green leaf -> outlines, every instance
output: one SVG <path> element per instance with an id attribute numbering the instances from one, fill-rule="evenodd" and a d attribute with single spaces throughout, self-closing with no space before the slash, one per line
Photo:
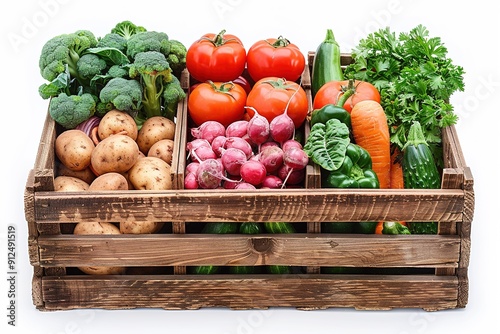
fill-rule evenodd
<path id="1" fill-rule="evenodd" d="M 350 134 L 348 126 L 337 119 L 329 119 L 326 124 L 320 123 L 316 123 L 312 128 L 309 136 L 304 146 L 304 150 L 312 160 L 314 162 L 326 170 L 331 171 L 337 170 L 342 166 L 345 156 L 347 147 L 350 142 Z"/>
<path id="2" fill-rule="evenodd" d="M 116 48 L 110 47 L 97 47 L 95 48 L 90 48 L 86 50 L 86 53 L 96 54 L 103 59 L 110 65 L 124 65 L 130 63 L 129 59 L 123 52 Z"/>

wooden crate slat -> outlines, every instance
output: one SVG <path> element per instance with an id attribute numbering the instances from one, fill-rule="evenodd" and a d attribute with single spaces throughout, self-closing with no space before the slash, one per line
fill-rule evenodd
<path id="1" fill-rule="evenodd" d="M 277 307 L 294 307 L 304 309 L 322 309 L 335 307 L 382 310 L 396 308 L 422 308 L 428 310 L 457 308 L 457 277 L 407 275 L 403 276 L 375 275 L 368 277 L 352 275 L 306 275 L 302 277 L 287 277 L 267 275 L 256 275 L 245 278 L 232 279 L 229 275 L 216 275 L 208 277 L 181 276 L 147 276 L 97 277 L 91 278 L 84 276 L 44 277 L 42 281 L 44 296 L 44 305 L 46 310 L 59 310 L 79 308 L 94 308 L 117 309 L 137 308 L 194 309 L 209 307 L 227 307 L 235 309 L 247 309 Z"/>
<path id="2" fill-rule="evenodd" d="M 274 234 L 244 235 L 227 235 L 186 234 L 182 235 L 127 235 L 118 237 L 110 235 L 90 236 L 78 235 L 39 236 L 40 262 L 45 267 L 65 265 L 69 267 L 82 266 L 158 266 L 201 265 L 267 265 L 381 267 L 407 266 L 416 267 L 457 267 L 460 242 L 459 236 L 387 236 L 367 235 L 362 238 L 358 235 L 300 234 L 278 235 Z"/>
<path id="3" fill-rule="evenodd" d="M 72 193 L 40 192 L 35 195 L 35 218 L 38 223 L 52 222 L 106 221 L 110 222 L 131 221 L 177 221 L 181 220 L 206 222 L 229 221 L 253 221 L 257 222 L 274 221 L 302 222 L 309 221 L 431 221 L 461 221 L 464 202 L 464 194 L 462 190 L 446 189 L 420 190 L 414 189 L 394 190 L 390 189 L 378 190 L 360 189 L 351 191 L 344 189 L 308 189 L 307 192 L 293 189 L 263 190 L 252 192 L 229 190 L 165 191 L 159 192 L 149 191 L 77 192 Z"/>

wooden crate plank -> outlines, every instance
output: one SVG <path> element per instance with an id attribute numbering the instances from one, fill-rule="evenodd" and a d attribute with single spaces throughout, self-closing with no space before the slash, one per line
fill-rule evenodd
<path id="1" fill-rule="evenodd" d="M 134 308 L 193 309 L 209 307 L 227 307 L 235 309 L 247 309 L 277 307 L 293 307 L 305 309 L 348 308 L 382 310 L 396 308 L 422 308 L 428 310 L 450 309 L 457 307 L 457 277 L 407 275 L 403 276 L 317 275 L 307 275 L 307 277 L 285 277 L 269 275 L 256 275 L 246 278 L 239 277 L 235 279 L 227 275 L 210 275 L 210 277 L 183 276 L 180 280 L 177 276 L 108 276 L 91 278 L 87 276 L 43 277 L 42 284 L 44 295 L 44 305 L 47 310 L 57 310 L 83 308 L 125 309 Z"/>
<path id="2" fill-rule="evenodd" d="M 464 194 L 462 190 L 446 189 L 401 189 L 359 189 L 355 190 L 337 189 L 308 189 L 307 191 L 292 189 L 271 190 L 261 189 L 254 192 L 233 190 L 153 191 L 74 192 L 70 194 L 57 192 L 40 192 L 35 194 L 35 218 L 38 223 L 52 222 L 106 221 L 110 222 L 125 221 L 197 221 L 201 222 L 234 221 L 253 221 L 257 222 L 276 221 L 302 222 L 311 221 L 444 221 L 461 221 L 464 203 Z"/>
<path id="3" fill-rule="evenodd" d="M 457 267 L 460 243 L 459 236 L 437 236 L 425 235 L 419 236 L 349 235 L 315 234 L 293 234 L 279 235 L 273 234 L 251 235 L 202 235 L 187 234 L 183 235 L 123 235 L 119 236 L 107 235 L 89 236 L 83 235 L 75 236 L 71 235 L 39 236 L 40 264 L 46 267 L 60 266 L 64 265 L 69 267 L 84 266 L 172 266 L 195 265 L 249 265 L 336 266 L 371 267 Z"/>

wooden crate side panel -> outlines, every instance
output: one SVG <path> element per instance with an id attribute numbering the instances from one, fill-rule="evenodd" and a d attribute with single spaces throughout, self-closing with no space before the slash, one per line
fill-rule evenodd
<path id="1" fill-rule="evenodd" d="M 62 310 L 80 308 L 127 309 L 134 308 L 195 309 L 210 307 L 228 307 L 234 309 L 263 309 L 271 307 L 292 307 L 305 309 L 347 308 L 381 310 L 397 308 L 422 308 L 428 310 L 452 309 L 457 307 L 457 281 L 456 277 L 402 276 L 383 276 L 375 275 L 368 277 L 349 275 L 308 275 L 304 277 L 278 277 L 269 275 L 255 276 L 233 279 L 226 275 L 216 275 L 207 277 L 184 276 L 180 278 L 173 276 L 146 277 L 136 276 L 107 276 L 90 279 L 84 276 L 48 277 L 43 278 L 44 304 L 46 310 Z"/>
<path id="2" fill-rule="evenodd" d="M 40 262 L 45 267 L 65 265 L 69 267 L 86 266 L 169 266 L 214 265 L 230 266 L 243 265 L 338 266 L 361 267 L 445 267 L 454 268 L 458 267 L 460 240 L 458 236 L 411 236 L 302 234 L 298 233 L 287 235 L 265 234 L 252 236 L 244 235 L 205 235 L 201 234 L 139 235 L 130 235 L 114 236 L 110 235 L 88 236 L 78 235 L 39 236 Z"/>
<path id="3" fill-rule="evenodd" d="M 329 190 L 325 189 L 308 189 L 307 192 L 290 189 L 281 190 L 262 190 L 251 192 L 228 190 L 202 190 L 181 192 L 171 191 L 132 191 L 98 192 L 87 193 L 83 192 L 65 193 L 50 192 L 38 193 L 35 197 L 36 212 L 34 217 L 38 223 L 52 222 L 106 221 L 110 222 L 129 221 L 197 221 L 202 222 L 215 221 L 253 221 L 257 222 L 274 221 L 304 222 L 311 221 L 319 222 L 354 221 L 461 221 L 464 202 L 463 191 L 453 190 L 376 190 L 362 189 L 351 191 L 344 189 Z"/>

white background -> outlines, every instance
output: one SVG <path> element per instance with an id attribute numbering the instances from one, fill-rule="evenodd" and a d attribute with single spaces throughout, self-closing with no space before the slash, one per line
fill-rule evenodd
<path id="1" fill-rule="evenodd" d="M 480 325 L 489 325 L 488 332 L 499 333 L 498 312 L 499 286 L 497 273 L 500 233 L 498 197 L 499 111 L 495 100 L 500 92 L 499 51 L 499 21 L 493 1 L 477 0 L 460 7 L 456 2 L 388 0 L 326 1 L 215 0 L 177 1 L 151 1 L 147 0 L 111 2 L 90 0 L 75 2 L 64 0 L 2 2 L 1 15 L 1 105 L 0 112 L 2 160 L 1 166 L 0 267 L 0 305 L 0 325 L 3 333 L 24 333 L 28 330 L 41 334 L 105 333 L 118 329 L 123 333 L 287 333 L 307 331 L 314 333 L 360 333 L 364 332 L 396 334 L 431 333 L 469 333 L 478 330 Z M 278 308 L 265 311 L 233 311 L 225 309 L 205 309 L 194 311 L 136 310 L 114 311 L 92 310 L 41 312 L 34 308 L 31 298 L 31 281 L 32 271 L 27 254 L 27 230 L 24 218 L 23 193 L 28 171 L 33 166 L 48 102 L 38 97 L 37 88 L 43 82 L 38 69 L 38 57 L 43 44 L 53 36 L 86 28 L 101 37 L 121 20 L 130 20 L 151 30 L 163 31 L 188 46 L 205 32 L 217 33 L 223 29 L 240 37 L 247 48 L 257 40 L 282 35 L 296 44 L 306 53 L 314 50 L 323 39 L 327 28 L 332 28 L 343 51 L 348 52 L 360 39 L 376 29 L 388 26 L 395 32 L 407 31 L 419 24 L 426 26 L 432 36 L 440 36 L 448 49 L 450 58 L 465 69 L 466 90 L 453 95 L 452 102 L 460 118 L 457 128 L 465 157 L 475 177 L 476 204 L 472 232 L 472 246 L 469 270 L 470 287 L 468 304 L 465 309 L 431 312 L 419 310 L 357 311 L 350 309 L 334 309 L 319 311 L 302 311 Z M 17 301 L 16 327 L 7 326 L 7 256 L 6 237 L 8 224 L 17 228 Z"/>

